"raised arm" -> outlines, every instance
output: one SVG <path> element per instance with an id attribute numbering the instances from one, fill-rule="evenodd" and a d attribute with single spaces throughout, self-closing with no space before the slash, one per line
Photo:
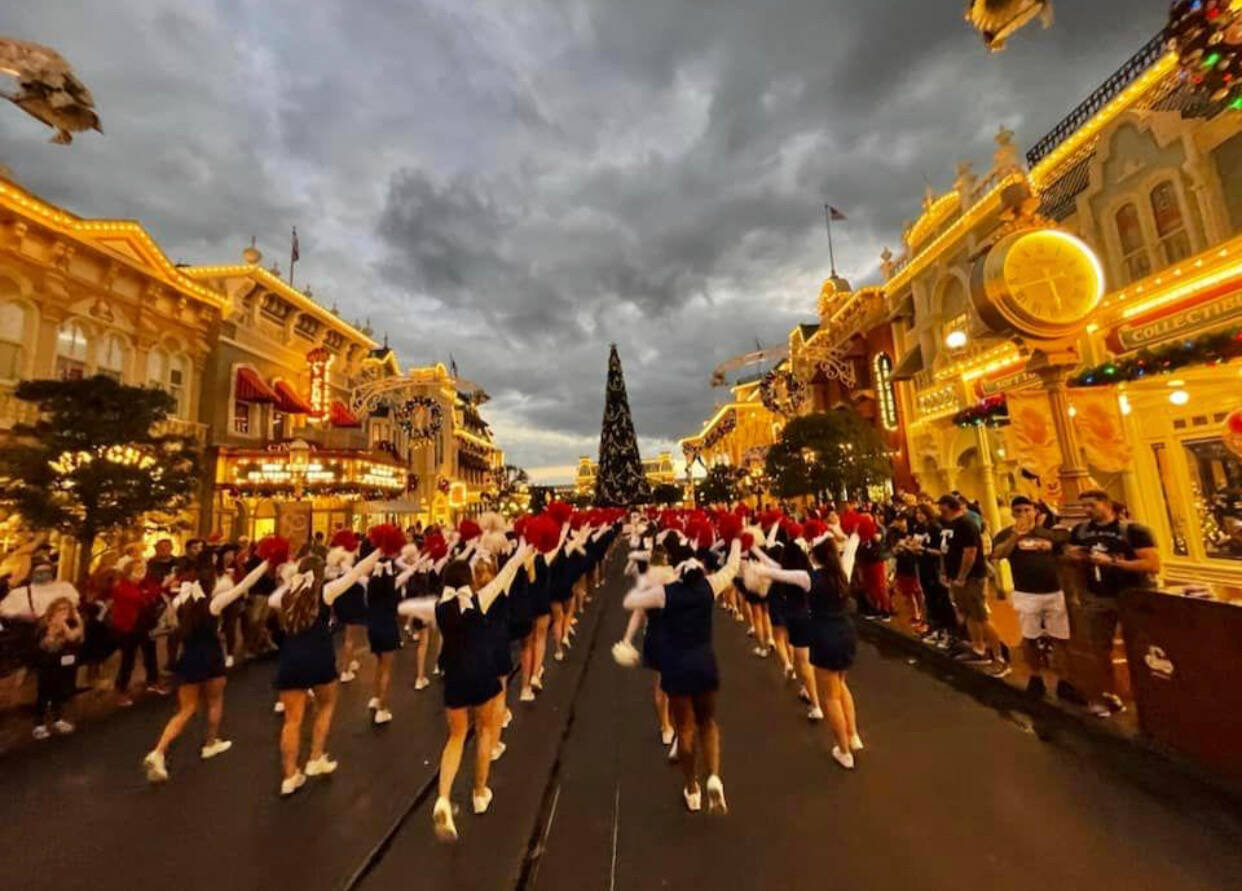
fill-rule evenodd
<path id="1" fill-rule="evenodd" d="M 755 574 L 780 583 L 795 585 L 807 591 L 811 589 L 811 580 L 809 574 L 803 570 L 788 570 L 762 564 L 758 564 L 754 566 Z"/>
<path id="2" fill-rule="evenodd" d="M 656 586 L 645 586 L 640 584 L 630 591 L 623 600 L 623 607 L 628 610 L 642 610 L 663 608 L 666 603 L 664 584 Z"/>
<path id="3" fill-rule="evenodd" d="M 728 559 L 721 569 L 707 577 L 712 589 L 714 597 L 718 597 L 721 593 L 730 587 L 738 572 L 740 562 L 741 540 L 735 538 L 730 548 Z"/>
<path id="4" fill-rule="evenodd" d="M 428 625 L 435 626 L 435 609 L 438 597 L 433 596 L 408 599 L 403 601 L 398 606 L 397 611 L 400 616 L 417 618 Z"/>
<path id="5" fill-rule="evenodd" d="M 269 567 L 268 561 L 264 560 L 241 581 L 234 585 L 221 590 L 219 584 L 213 592 L 209 606 L 209 610 L 212 615 L 219 616 L 228 606 L 247 593 L 252 586 L 265 574 Z"/>
<path id="6" fill-rule="evenodd" d="M 493 579 L 485 585 L 477 594 L 482 612 L 486 614 L 495 600 L 503 593 L 507 593 L 524 561 L 526 556 L 525 550 L 530 546 L 523 544 L 512 554 Z"/>
<path id="7" fill-rule="evenodd" d="M 757 544 L 752 547 L 751 552 L 754 557 L 762 564 L 774 568 L 779 568 L 779 563 L 764 551 L 762 547 Z"/>
<path id="8" fill-rule="evenodd" d="M 323 587 L 323 595 L 324 602 L 330 605 L 341 595 L 370 572 L 380 559 L 383 552 L 377 548 L 365 558 L 357 562 L 343 575 L 337 579 L 325 583 Z"/>

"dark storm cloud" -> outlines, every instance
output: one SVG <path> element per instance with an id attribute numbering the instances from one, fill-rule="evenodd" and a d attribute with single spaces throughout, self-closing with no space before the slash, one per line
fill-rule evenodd
<path id="1" fill-rule="evenodd" d="M 1029 146 L 1160 27 L 1166 5 L 1156 0 L 1060 2 L 1053 30 L 1026 29 L 1002 55 L 989 56 L 960 18 L 960 2 L 810 0 L 706 2 L 699 0 L 428 0 L 401 2 L 129 2 L 24 4 L 4 24 L 11 34 L 59 46 L 96 91 L 108 136 L 85 136 L 69 151 L 47 147 L 38 126 L 11 112 L 0 117 L 0 156 L 28 186 L 82 213 L 142 218 L 175 258 L 198 262 L 231 260 L 253 231 L 270 254 L 286 254 L 288 226 L 300 225 L 304 270 L 322 299 L 385 330 L 408 363 L 457 358 L 463 372 L 490 390 L 498 433 L 521 464 L 566 465 L 590 450 L 599 424 L 607 343 L 620 345 L 636 422 L 649 447 L 696 430 L 721 393 L 705 386 L 712 366 L 734 353 L 782 339 L 793 322 L 810 318 L 827 261 L 819 207 L 827 199 L 850 215 L 837 232 L 838 266 L 855 281 L 875 275 L 882 246 L 897 248 L 902 222 L 916 215 L 925 185 L 947 188 L 955 161 L 969 159 L 986 173 L 996 129 L 1004 122 Z"/>

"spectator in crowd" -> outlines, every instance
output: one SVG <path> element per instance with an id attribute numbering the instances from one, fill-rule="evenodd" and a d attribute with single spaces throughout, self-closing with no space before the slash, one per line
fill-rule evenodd
<path id="1" fill-rule="evenodd" d="M 989 663 L 987 670 L 992 676 L 1003 677 L 1010 673 L 1010 668 L 1004 657 L 1000 639 L 990 622 L 986 596 L 986 567 L 980 526 L 968 515 L 964 503 L 955 495 L 944 495 L 938 501 L 941 518 L 941 548 L 945 581 L 959 619 L 966 624 L 970 639 L 970 648 L 963 653 L 964 661 L 975 663 Z"/>
<path id="2" fill-rule="evenodd" d="M 316 531 L 311 539 L 306 542 L 299 550 L 297 555 L 299 559 L 306 556 L 315 556 L 322 560 L 326 558 L 328 549 L 325 543 L 325 537 L 323 531 Z"/>
<path id="3" fill-rule="evenodd" d="M 903 512 L 895 512 L 888 529 L 887 538 L 887 549 L 894 557 L 894 584 L 897 594 L 906 600 L 911 610 L 911 628 L 919 634 L 926 630 L 924 600 L 918 573 L 918 555 L 911 543 L 912 538 L 907 515 Z"/>
<path id="4" fill-rule="evenodd" d="M 885 549 L 884 529 L 872 513 L 863 513 L 857 528 L 859 543 L 856 560 L 870 614 L 886 622 L 891 621 L 893 612 L 887 577 L 887 553 Z"/>
<path id="5" fill-rule="evenodd" d="M 245 599 L 239 599 L 225 607 L 220 617 L 220 623 L 225 645 L 225 658 L 226 668 L 233 668 L 237 654 L 238 632 L 246 606 Z M 226 543 L 216 547 L 216 570 L 219 577 L 232 582 L 245 574 L 238 562 L 240 552 L 236 544 Z"/>
<path id="6" fill-rule="evenodd" d="M 155 543 L 153 556 L 147 562 L 148 574 L 155 578 L 161 584 L 173 571 L 177 561 L 174 555 L 174 545 L 172 540 L 168 538 L 162 538 Z"/>
<path id="7" fill-rule="evenodd" d="M 111 606 L 109 616 L 111 632 L 122 657 L 115 683 L 119 706 L 127 707 L 134 703 L 129 692 L 136 654 L 141 651 L 145 675 L 144 688 L 164 695 L 168 691 L 160 686 L 156 655 L 156 646 L 150 632 L 154 629 L 158 612 L 162 605 L 160 581 L 149 573 L 147 563 L 139 558 L 125 563 L 121 573 L 114 582 L 110 597 Z"/>
<path id="8" fill-rule="evenodd" d="M 922 496 L 914 511 L 915 520 L 910 530 L 909 547 L 916 556 L 919 585 L 923 593 L 927 629 L 924 638 L 941 649 L 949 649 L 956 635 L 958 623 L 949 592 L 942 579 L 941 570 L 941 527 L 939 517 L 928 496 Z"/>
<path id="9" fill-rule="evenodd" d="M 1010 573 L 998 572 L 999 577 L 1011 576 L 1013 605 L 1019 617 L 1024 655 L 1031 670 L 1027 692 L 1042 699 L 1047 689 L 1043 672 L 1064 667 L 1065 642 L 1071 637 L 1067 608 L 1058 573 L 1063 544 L 1060 536 L 1039 524 L 1036 505 L 1026 496 L 1017 496 L 1010 502 L 1014 523 L 997 534 L 991 558 L 998 564 L 1007 560 Z M 1062 691 L 1061 681 L 1057 681 L 1058 689 Z M 1045 654 L 1044 645 L 1050 650 Z"/>
<path id="10" fill-rule="evenodd" d="M 1068 557 L 1085 567 L 1085 587 L 1079 598 L 1078 607 L 1085 641 L 1093 657 L 1094 667 L 1087 692 L 1092 697 L 1088 707 L 1094 715 L 1105 717 L 1124 710 L 1124 705 L 1115 692 L 1112 657 L 1115 636 L 1119 623 L 1118 596 L 1127 589 L 1153 587 L 1160 568 L 1160 558 L 1152 532 L 1147 527 L 1119 517 L 1110 495 L 1101 490 L 1090 490 L 1079 495 L 1089 510 L 1089 518 L 1075 526 L 1071 533 Z"/>

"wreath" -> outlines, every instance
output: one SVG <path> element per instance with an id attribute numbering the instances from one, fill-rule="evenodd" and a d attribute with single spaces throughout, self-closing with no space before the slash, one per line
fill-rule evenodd
<path id="1" fill-rule="evenodd" d="M 415 396 L 394 407 L 394 417 L 402 430 L 409 438 L 412 445 L 434 438 L 442 428 L 442 409 L 439 402 L 435 398 L 424 396 Z M 425 423 L 415 426 L 415 416 L 419 409 L 425 409 Z"/>
<path id="2" fill-rule="evenodd" d="M 797 414 L 806 401 L 807 393 L 806 384 L 791 371 L 772 369 L 763 376 L 759 390 L 762 403 L 770 411 L 784 417 L 791 417 Z"/>

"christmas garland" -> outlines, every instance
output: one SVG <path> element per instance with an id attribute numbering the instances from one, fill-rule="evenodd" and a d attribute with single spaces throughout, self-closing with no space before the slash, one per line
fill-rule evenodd
<path id="1" fill-rule="evenodd" d="M 1242 9 L 1233 9 L 1231 0 L 1175 0 L 1171 7 L 1165 34 L 1170 49 L 1178 54 L 1181 77 L 1214 102 L 1228 100 L 1231 108 L 1242 109 Z"/>
<path id="2" fill-rule="evenodd" d="M 981 426 L 998 427 L 1008 424 L 1010 419 L 1006 398 L 1002 393 L 986 398 L 977 403 L 958 412 L 952 418 L 954 424 L 959 427 L 977 427 Z"/>
<path id="3" fill-rule="evenodd" d="M 785 417 L 791 417 L 796 414 L 805 402 L 807 394 L 807 386 L 792 371 L 773 369 L 765 374 L 760 382 L 759 391 L 762 403 L 770 411 Z"/>
<path id="4" fill-rule="evenodd" d="M 683 452 L 687 465 L 691 465 L 700 459 L 702 453 L 710 449 L 728 435 L 736 429 L 737 421 L 736 413 L 731 411 L 723 417 L 721 421 L 696 445 L 688 443 L 683 447 Z"/>
<path id="5" fill-rule="evenodd" d="M 1144 350 L 1131 357 L 1122 360 L 1106 362 L 1084 370 L 1069 381 L 1070 386 L 1081 387 L 1101 386 L 1137 380 L 1148 376 L 1166 373 L 1191 365 L 1219 364 L 1242 356 L 1242 325 L 1232 328 L 1204 334 L 1152 350 Z"/>

